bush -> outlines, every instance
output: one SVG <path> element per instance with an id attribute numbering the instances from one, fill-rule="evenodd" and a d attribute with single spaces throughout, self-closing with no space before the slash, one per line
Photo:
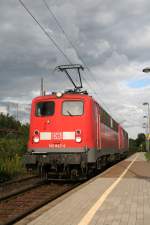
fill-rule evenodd
<path id="1" fill-rule="evenodd" d="M 149 161 L 150 161 L 150 152 L 146 152 L 145 154 L 145 158 Z"/>
<path id="2" fill-rule="evenodd" d="M 25 171 L 25 169 L 22 162 L 22 158 L 20 156 L 16 155 L 14 157 L 10 158 L 0 159 L 0 174 L 1 180 L 8 179 L 15 176 L 19 174 L 23 174 Z"/>
<path id="3" fill-rule="evenodd" d="M 15 120 L 12 116 L 0 114 L 0 180 L 4 180 L 12 177 L 25 171 L 24 168 L 22 161 L 22 157 L 23 155 L 26 151 L 27 147 L 27 143 L 29 131 L 29 125 L 27 124 L 22 124 L 18 121 Z"/>
<path id="4" fill-rule="evenodd" d="M 17 153 L 20 157 L 21 156 L 25 153 L 26 149 L 26 141 L 25 141 L 22 139 L 9 139 L 1 138 L 0 141 L 0 158 L 4 159 L 9 158 L 13 158 Z"/>
<path id="5" fill-rule="evenodd" d="M 23 140 L 19 139 L 18 140 L 14 139 L 6 139 L 2 138 L 4 139 L 0 139 L 0 177 L 2 181 L 5 177 L 7 179 L 11 177 L 15 176 L 20 173 L 24 173 L 25 170 L 22 161 L 22 156 L 24 153 L 26 149 L 26 143 L 23 143 Z"/>

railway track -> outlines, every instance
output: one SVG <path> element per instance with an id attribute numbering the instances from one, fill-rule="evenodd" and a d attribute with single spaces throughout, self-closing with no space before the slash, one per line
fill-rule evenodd
<path id="1" fill-rule="evenodd" d="M 33 179 L 39 177 L 36 175 L 27 175 L 21 178 L 15 179 L 16 180 L 5 181 L 0 183 L 0 187 L 3 186 L 10 185 L 15 183 L 22 182 Z"/>
<path id="2" fill-rule="evenodd" d="M 24 186 L 19 189 L 18 188 L 18 182 L 16 188 L 8 194 L 4 193 L 6 194 L 2 196 L 0 191 L 0 225 L 7 225 L 12 224 L 18 221 L 41 207 L 57 198 L 72 189 L 80 185 L 81 183 L 82 182 L 78 183 L 62 182 L 55 181 L 47 183 L 43 183 L 39 178 L 35 177 L 34 178 L 26 179 L 23 181 L 21 181 L 20 186 Z M 113 165 L 109 165 L 101 170 L 101 174 L 105 169 Z M 24 185 L 26 181 L 28 184 Z"/>
<path id="3" fill-rule="evenodd" d="M 15 180 L 3 183 L 0 184 L 0 201 L 5 199 L 9 198 L 9 196 L 15 195 L 19 193 L 20 192 L 22 192 L 29 188 L 31 188 L 35 186 L 40 183 L 41 183 L 41 181 L 39 177 L 37 176 L 29 176 L 27 177 L 26 177 Z"/>
<path id="4" fill-rule="evenodd" d="M 77 186 L 80 184 L 66 183 L 39 183 L 39 184 L 32 186 L 34 187 L 26 188 L 26 190 L 19 191 L 14 194 L 1 198 L 0 203 L 0 225 L 7 225 L 12 224 L 18 221 L 29 214 L 34 211 L 65 193 Z"/>

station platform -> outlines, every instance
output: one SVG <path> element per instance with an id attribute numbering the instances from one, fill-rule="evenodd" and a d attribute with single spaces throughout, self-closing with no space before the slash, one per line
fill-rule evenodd
<path id="1" fill-rule="evenodd" d="M 27 224 L 32 225 L 150 225 L 150 162 L 147 162 L 143 152 L 139 152 L 113 166 L 84 184 L 59 198 L 53 202 L 48 204 L 35 212 L 16 224 L 21 225 Z"/>

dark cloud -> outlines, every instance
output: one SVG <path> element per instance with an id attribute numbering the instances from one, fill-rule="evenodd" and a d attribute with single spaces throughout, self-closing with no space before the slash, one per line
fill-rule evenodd
<path id="1" fill-rule="evenodd" d="M 85 70 L 84 77 L 84 85 L 95 98 L 119 121 L 127 120 L 123 123 L 131 136 L 136 136 L 137 133 L 142 131 L 141 127 L 143 114 L 146 109 L 141 106 L 143 101 L 149 101 L 149 87 L 136 89 L 128 86 L 128 81 L 138 79 L 143 75 L 141 71 L 144 66 L 150 65 L 150 47 L 149 43 L 150 37 L 150 16 L 149 12 L 150 4 L 149 0 L 125 0 L 127 1 L 97 0 L 93 1 L 89 0 L 76 1 L 62 0 L 48 0 L 46 1 L 66 32 L 69 38 L 76 47 L 78 53 L 70 45 L 41 0 L 34 1 L 28 0 L 24 0 L 24 2 L 57 43 L 72 62 L 77 63 L 82 63 L 80 56 L 84 60 L 92 72 L 92 74 Z M 27 13 L 19 3 L 19 1 L 9 0 L 10 1 L 1 0 L 0 16 L 0 102 L 12 101 L 22 103 L 29 103 L 33 97 L 39 94 L 41 76 L 44 77 L 45 87 L 48 92 L 55 90 L 61 90 L 71 86 L 64 76 L 53 71 L 56 66 L 60 64 L 66 64 L 67 60 L 63 56 L 43 33 L 38 26 Z M 132 124 L 137 126 L 132 129 Z"/>

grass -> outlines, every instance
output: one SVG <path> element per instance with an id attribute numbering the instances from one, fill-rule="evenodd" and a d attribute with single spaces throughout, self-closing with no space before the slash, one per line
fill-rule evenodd
<path id="1" fill-rule="evenodd" d="M 15 139 L 10 139 L 0 138 L 0 182 L 16 177 L 17 175 L 24 174 L 25 169 L 23 164 L 22 159 L 23 153 L 24 151 L 23 141 Z"/>
<path id="2" fill-rule="evenodd" d="M 146 152 L 145 155 L 146 160 L 147 158 L 147 161 L 150 161 L 150 152 Z"/>
<path id="3" fill-rule="evenodd" d="M 6 179 L 6 180 L 16 176 L 19 174 L 23 174 L 25 173 L 25 169 L 22 162 L 22 158 L 20 156 L 16 155 L 12 158 L 8 158 L 4 160 L 4 159 L 2 160 L 1 158 L 0 163 L 0 180 L 2 180 Z"/>

